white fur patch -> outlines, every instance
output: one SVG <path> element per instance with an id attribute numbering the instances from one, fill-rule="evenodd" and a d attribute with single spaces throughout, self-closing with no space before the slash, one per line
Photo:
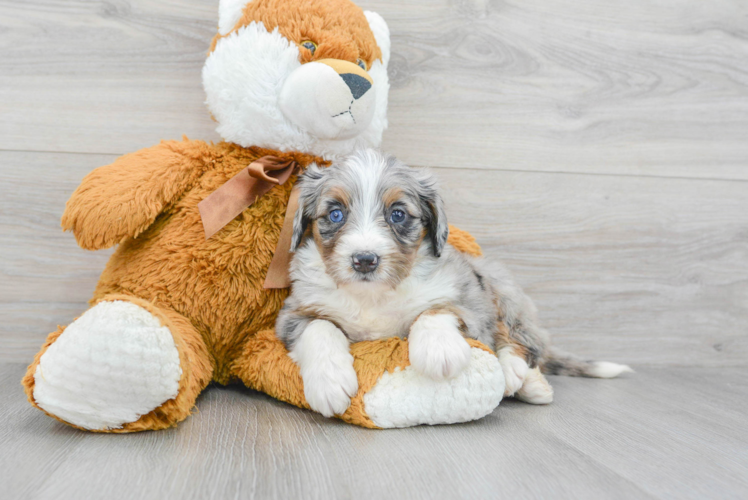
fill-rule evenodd
<path id="1" fill-rule="evenodd" d="M 101 430 L 121 427 L 126 423 L 133 422 L 177 395 L 182 372 L 177 349 L 169 329 L 161 325 L 159 320 L 143 308 L 128 301 L 100 302 L 71 324 L 43 355 L 35 372 L 34 400 L 44 410 L 70 423 L 86 429 Z"/>
<path id="2" fill-rule="evenodd" d="M 496 356 L 481 349 L 473 348 L 470 351 L 470 361 L 467 367 L 453 379 L 446 381 L 436 381 L 420 373 L 411 366 L 390 373 L 386 371 L 371 390 L 364 395 L 365 411 L 375 424 L 382 428 L 398 428 L 424 424 L 433 425 L 465 422 L 479 419 L 491 413 L 500 403 L 504 390 L 504 381 L 503 372 Z"/>
<path id="3" fill-rule="evenodd" d="M 451 314 L 434 314 L 432 315 L 422 315 L 415 321 L 410 330 L 409 341 L 409 356 L 410 364 L 419 372 L 436 380 L 453 378 L 461 372 L 468 364 L 471 358 L 469 345 L 460 332 L 457 318 Z"/>
<path id="4" fill-rule="evenodd" d="M 376 103 L 375 91 L 371 89 L 355 100 L 352 92 L 340 75 L 328 65 L 315 62 L 309 62 L 294 70 L 285 81 L 278 100 L 281 110 L 287 119 L 311 135 L 329 140 L 354 138 L 367 129 L 371 121 Z"/>
<path id="5" fill-rule="evenodd" d="M 377 59 L 368 72 L 374 83 L 372 89 L 373 108 L 368 127 L 352 138 L 323 139 L 293 124 L 281 111 L 279 103 L 280 94 L 286 79 L 300 67 L 298 47 L 280 34 L 277 29 L 269 33 L 261 22 L 252 22 L 218 41 L 215 49 L 206 60 L 202 73 L 207 106 L 218 123 L 217 131 L 224 140 L 246 147 L 259 146 L 284 151 L 301 151 L 335 161 L 359 148 L 380 146 L 383 132 L 387 125 L 386 114 L 389 84 L 385 65 Z"/>
<path id="6" fill-rule="evenodd" d="M 234 27 L 241 17 L 244 7 L 252 0 L 220 0 L 219 7 L 219 32 L 222 36 L 228 34 Z"/>
<path id="7" fill-rule="evenodd" d="M 527 372 L 523 385 L 516 394 L 517 398 L 528 403 L 535 404 L 550 404 L 553 400 L 553 390 L 549 383 L 538 367 L 535 367 Z"/>
<path id="8" fill-rule="evenodd" d="M 294 345 L 289 355 L 299 366 L 304 385 L 305 397 L 311 408 L 327 417 L 344 413 L 350 404 L 350 399 L 358 392 L 358 382 L 356 373 L 353 367 L 353 358 L 350 353 L 348 339 L 334 324 L 324 320 L 314 320 L 306 328 Z"/>
<path id="9" fill-rule="evenodd" d="M 302 134 L 288 123 L 278 107 L 278 95 L 288 75 L 300 66 L 298 48 L 276 30 L 271 33 L 267 31 L 262 23 L 252 22 L 218 41 L 216 48 L 207 59 L 203 69 L 203 83 L 207 97 L 206 103 L 218 124 L 217 131 L 225 140 L 249 147 L 254 145 L 268 147 L 287 138 L 295 138 Z"/>
<path id="10" fill-rule="evenodd" d="M 383 62 L 385 67 L 387 66 L 390 58 L 390 49 L 391 45 L 390 38 L 390 32 L 387 23 L 378 13 L 371 11 L 364 11 L 364 14 L 374 35 L 377 44 L 381 51 Z"/>
<path id="11" fill-rule="evenodd" d="M 634 372 L 634 370 L 627 365 L 618 364 L 610 362 L 601 361 L 599 362 L 595 362 L 589 371 L 589 374 L 594 377 L 601 378 L 613 378 L 628 372 Z"/>
<path id="12" fill-rule="evenodd" d="M 506 382 L 505 396 L 513 396 L 523 385 L 529 369 L 527 362 L 520 357 L 515 355 L 512 347 L 504 347 L 498 351 L 498 359 L 503 369 Z"/>

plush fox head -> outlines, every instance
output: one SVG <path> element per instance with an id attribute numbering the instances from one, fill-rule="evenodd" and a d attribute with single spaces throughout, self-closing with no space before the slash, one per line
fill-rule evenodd
<path id="1" fill-rule="evenodd" d="M 386 111 L 389 86 L 387 74 L 390 46 L 388 26 L 378 14 L 362 10 L 348 0 L 221 0 L 219 10 L 219 32 L 214 39 L 209 56 L 203 69 L 203 81 L 209 109 L 218 123 L 217 131 L 226 140 L 245 147 L 258 146 L 287 151 L 299 151 L 332 159 L 361 147 L 378 147 L 386 124 Z"/>

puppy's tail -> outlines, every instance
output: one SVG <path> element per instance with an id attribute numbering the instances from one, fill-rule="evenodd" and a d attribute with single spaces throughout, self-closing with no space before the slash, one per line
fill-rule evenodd
<path id="1" fill-rule="evenodd" d="M 541 360 L 539 364 L 542 372 L 546 374 L 582 377 L 603 378 L 613 378 L 628 372 L 634 372 L 634 370 L 627 365 L 618 364 L 610 362 L 600 361 L 587 361 L 581 360 L 571 355 L 554 349 L 550 349 Z"/>

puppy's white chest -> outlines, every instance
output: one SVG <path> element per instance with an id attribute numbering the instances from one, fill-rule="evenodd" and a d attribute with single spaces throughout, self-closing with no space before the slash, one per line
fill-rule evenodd
<path id="1" fill-rule="evenodd" d="M 371 340 L 395 336 L 404 337 L 407 333 L 408 327 L 415 319 L 414 312 L 396 307 L 397 306 L 389 301 L 385 304 L 367 305 L 362 305 L 357 314 L 351 316 L 350 323 L 345 325 L 347 335 L 352 341 Z"/>
<path id="2" fill-rule="evenodd" d="M 431 283 L 413 281 L 401 284 L 396 290 L 371 287 L 370 291 L 359 289 L 355 291 L 340 289 L 328 299 L 328 306 L 335 309 L 334 315 L 351 341 L 372 340 L 396 336 L 401 337 L 407 336 L 410 327 L 419 315 L 433 306 L 442 304 L 451 299 L 454 292 L 452 287 L 436 287 Z"/>

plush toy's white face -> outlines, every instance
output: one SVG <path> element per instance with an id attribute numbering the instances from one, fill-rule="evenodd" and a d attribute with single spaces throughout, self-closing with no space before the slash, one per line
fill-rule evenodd
<path id="1" fill-rule="evenodd" d="M 361 11 L 347 0 L 313 0 L 306 2 L 291 0 L 221 0 L 219 34 L 203 69 L 203 81 L 209 109 L 218 123 L 218 132 L 226 140 L 245 147 L 258 146 L 287 151 L 300 151 L 332 159 L 361 147 L 378 147 L 386 124 L 387 95 L 389 87 L 386 68 L 389 57 L 389 33 L 385 22 L 378 14 Z"/>

